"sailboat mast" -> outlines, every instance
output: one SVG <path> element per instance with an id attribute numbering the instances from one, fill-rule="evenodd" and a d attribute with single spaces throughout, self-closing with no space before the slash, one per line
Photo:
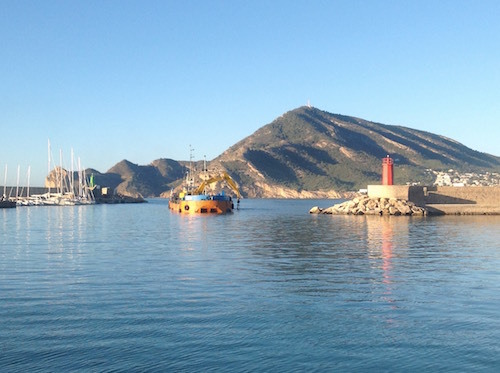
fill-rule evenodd
<path id="1" fill-rule="evenodd" d="M 48 184 L 47 182 L 48 189 L 48 193 L 50 196 L 51 188 L 50 176 L 51 170 L 51 150 L 50 139 L 48 139 Z"/>
<path id="2" fill-rule="evenodd" d="M 70 176 L 70 186 L 71 194 L 73 195 L 75 194 L 74 183 L 74 152 L 72 147 L 71 149 L 71 157 Z"/>
<path id="3" fill-rule="evenodd" d="M 18 200 L 19 196 L 19 189 L 20 173 L 20 165 L 18 165 L 17 171 L 17 175 L 16 192 L 16 201 Z"/>
<path id="4" fill-rule="evenodd" d="M 59 193 L 62 194 L 63 194 L 63 180 L 62 163 L 62 149 L 60 149 L 60 180 L 60 189 Z"/>
<path id="5" fill-rule="evenodd" d="M 82 198 L 83 196 L 82 184 L 83 182 L 81 166 L 81 161 L 79 156 L 78 158 L 78 194 L 79 198 Z"/>
<path id="6" fill-rule="evenodd" d="M 5 167 L 4 182 L 4 187 L 3 196 L 6 197 L 6 184 L 7 178 L 8 166 L 6 163 Z"/>
<path id="7" fill-rule="evenodd" d="M 28 176 L 27 185 L 28 183 L 27 188 L 27 199 L 29 199 L 30 195 L 30 178 L 31 166 L 28 166 Z"/>

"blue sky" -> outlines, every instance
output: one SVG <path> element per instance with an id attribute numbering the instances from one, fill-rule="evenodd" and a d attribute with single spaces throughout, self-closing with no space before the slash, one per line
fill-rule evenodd
<path id="1" fill-rule="evenodd" d="M 8 165 L 8 184 L 15 184 L 19 164 L 23 182 L 31 165 L 31 185 L 42 185 L 48 168 L 47 139 L 51 142 L 53 155 L 58 164 L 61 149 L 65 168 L 69 168 L 71 148 L 84 166 L 104 172 L 123 159 L 139 164 L 147 164 L 158 158 L 189 159 L 189 145 L 193 146 L 195 159 L 213 159 L 229 147 L 289 110 L 310 103 L 319 109 L 388 124 L 401 125 L 450 137 L 476 150 L 500 156 L 500 1 L 352 1 L 280 1 L 44 1 L 0 0 L 0 115 L 1 133 L 0 170 Z"/>

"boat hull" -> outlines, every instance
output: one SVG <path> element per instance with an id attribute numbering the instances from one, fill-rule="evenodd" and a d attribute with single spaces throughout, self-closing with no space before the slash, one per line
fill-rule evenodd
<path id="1" fill-rule="evenodd" d="M 15 208 L 17 206 L 16 202 L 7 200 L 3 200 L 1 201 L 0 202 L 0 208 Z"/>
<path id="2" fill-rule="evenodd" d="M 177 212 L 183 214 L 222 214 L 231 213 L 234 207 L 232 200 L 170 200 L 169 203 L 169 207 L 172 211 Z"/>

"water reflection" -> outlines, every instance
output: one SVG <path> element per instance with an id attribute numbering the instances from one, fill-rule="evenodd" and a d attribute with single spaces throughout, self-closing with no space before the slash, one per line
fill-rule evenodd
<path id="1" fill-rule="evenodd" d="M 111 362 L 102 369 L 118 371 L 155 367 L 159 370 L 197 371 L 200 367 L 216 371 L 302 370 L 315 371 L 418 371 L 427 369 L 469 371 L 488 370 L 497 365 L 498 315 L 499 219 L 494 217 L 413 219 L 405 217 L 321 216 L 306 213 L 311 202 L 304 202 L 305 209 L 291 209 L 288 201 L 257 201 L 255 207 L 222 217 L 182 217 L 170 213 L 166 204 L 51 209 L 39 208 L 19 209 L 2 221 L 0 264 L 1 320 L 0 341 L 7 341 L 0 355 L 0 366 L 14 371 L 33 371 L 43 366 L 52 371 L 75 371 L 89 369 L 89 362 Z"/>
<path id="2" fill-rule="evenodd" d="M 15 247 L 18 255 L 33 259 L 40 255 L 46 255 L 49 260 L 59 260 L 64 256 L 71 260 L 79 253 L 88 239 L 90 226 L 89 215 L 94 211 L 92 207 L 84 206 L 66 207 L 18 207 L 9 218 L 5 220 L 3 230 L 6 235 L 5 246 L 10 245 Z"/>
<path id="3" fill-rule="evenodd" d="M 393 255 L 393 235 L 392 226 L 386 222 L 384 222 L 381 227 L 382 231 L 382 251 L 383 267 L 382 265 L 383 270 L 384 284 L 391 284 L 391 274 L 390 272 L 392 268 L 392 264 L 391 260 Z"/>
<path id="4" fill-rule="evenodd" d="M 367 234 L 367 248 L 370 258 L 375 259 L 382 259 L 383 283 L 390 284 L 392 280 L 393 259 L 394 255 L 401 256 L 408 248 L 408 239 L 409 223 L 407 217 L 365 217 Z"/>
<path id="5" fill-rule="evenodd" d="M 169 223 L 170 232 L 173 238 L 177 240 L 180 246 L 180 250 L 187 252 L 194 252 L 199 251 L 206 252 L 209 246 L 209 241 L 208 239 L 212 237 L 217 227 L 214 220 L 218 218 L 218 216 L 186 214 L 174 214 L 169 211 L 167 213 L 171 214 Z"/>
<path id="6" fill-rule="evenodd" d="M 396 309 L 394 291 L 395 286 L 397 286 L 394 273 L 397 269 L 394 261 L 407 256 L 410 219 L 406 217 L 366 217 L 368 251 L 370 259 L 375 262 L 381 273 L 380 283 L 383 287 L 381 290 L 381 300 L 391 305 L 391 309 Z M 387 321 L 393 323 L 392 317 L 388 316 Z"/>

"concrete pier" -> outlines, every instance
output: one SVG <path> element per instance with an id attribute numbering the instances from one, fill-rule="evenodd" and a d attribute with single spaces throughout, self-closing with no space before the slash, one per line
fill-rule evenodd
<path id="1" fill-rule="evenodd" d="M 464 215 L 500 215 L 500 187 L 495 186 L 489 187 L 461 187 L 439 186 L 415 186 L 393 185 L 368 185 L 368 196 L 371 198 L 396 198 L 410 201 L 414 203 L 418 206 L 426 208 L 429 214 L 439 215 L 443 214 Z"/>

